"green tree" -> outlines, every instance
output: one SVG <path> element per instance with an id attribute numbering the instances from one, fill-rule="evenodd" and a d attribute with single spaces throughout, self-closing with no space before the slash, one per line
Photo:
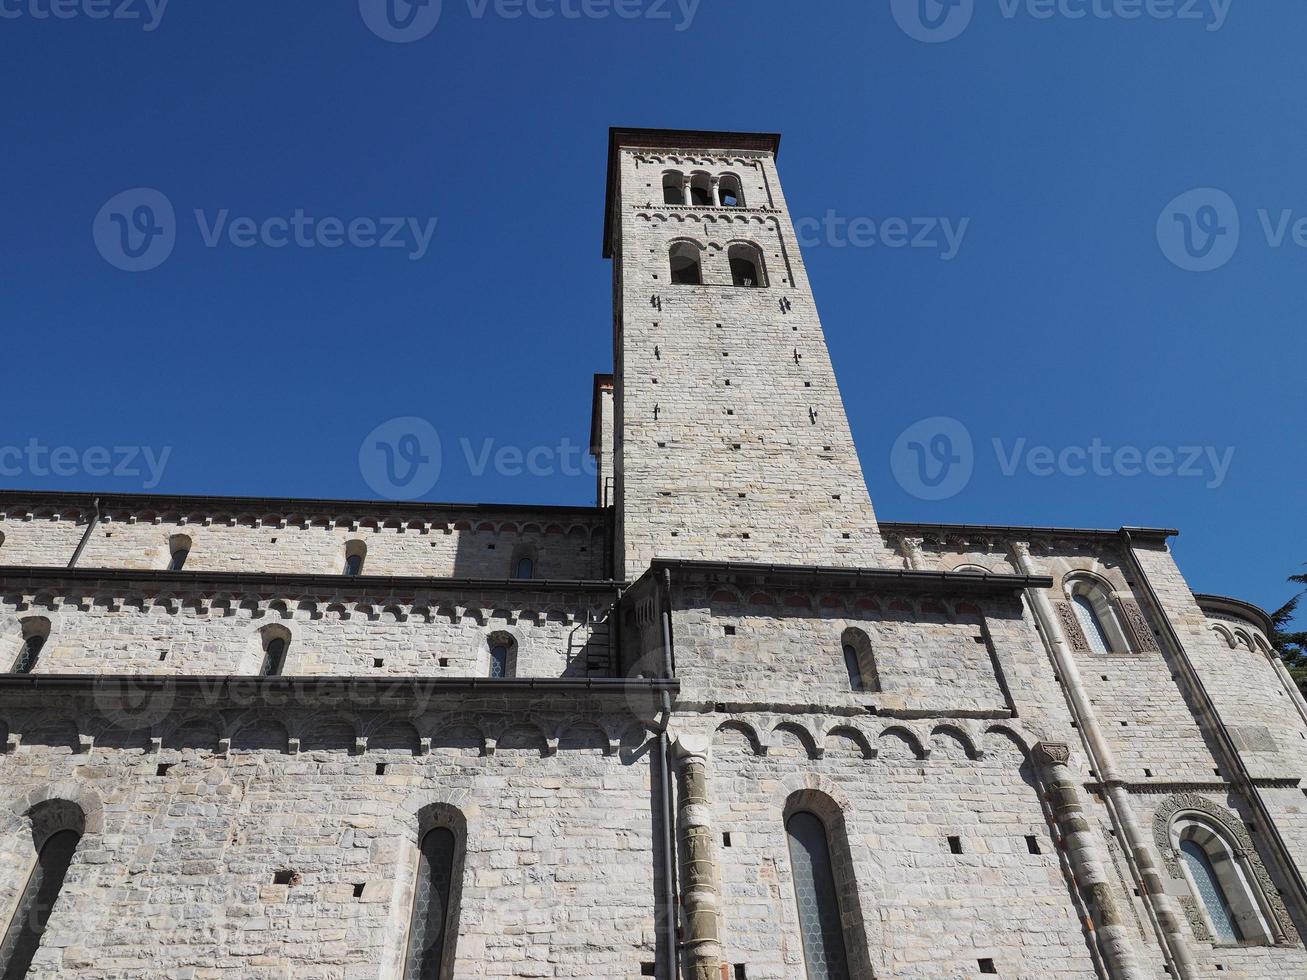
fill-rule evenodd
<path id="1" fill-rule="evenodd" d="M 1305 593 L 1300 591 L 1272 615 L 1272 632 L 1270 640 L 1300 689 L 1307 695 L 1307 630 L 1293 630 L 1293 622 L 1299 605 Z M 1301 585 L 1307 585 L 1307 574 L 1290 576 L 1289 581 Z"/>

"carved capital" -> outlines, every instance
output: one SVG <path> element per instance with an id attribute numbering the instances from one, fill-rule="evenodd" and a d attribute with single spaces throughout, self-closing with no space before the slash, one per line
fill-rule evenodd
<path id="1" fill-rule="evenodd" d="M 1034 760 L 1042 767 L 1054 765 L 1068 765 L 1070 758 L 1070 749 L 1069 744 L 1044 741 L 1040 741 L 1034 748 Z"/>

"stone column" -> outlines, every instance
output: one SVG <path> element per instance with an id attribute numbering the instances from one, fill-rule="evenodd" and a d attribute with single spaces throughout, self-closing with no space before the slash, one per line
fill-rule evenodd
<path id="1" fill-rule="evenodd" d="M 711 196 L 713 207 L 721 207 L 720 188 L 720 175 L 712 175 L 710 179 L 711 181 Z"/>
<path id="2" fill-rule="evenodd" d="M 690 980 L 721 980 L 721 951 L 719 939 L 719 910 L 716 863 L 714 857 L 713 830 L 707 792 L 707 773 L 710 741 L 706 736 L 682 736 L 676 740 L 676 751 L 680 764 L 678 828 L 680 842 L 682 902 L 685 927 L 683 943 Z"/>
<path id="3" fill-rule="evenodd" d="M 1139 964 L 1130 945 L 1126 921 L 1112 895 L 1103 863 L 1099 858 L 1097 843 L 1085 814 L 1073 777 L 1068 766 L 1070 751 L 1068 744 L 1040 742 L 1033 751 L 1034 761 L 1039 770 L 1055 820 L 1062 834 L 1074 877 L 1083 895 L 1091 915 L 1090 930 L 1094 936 L 1109 974 L 1113 980 L 1147 980 L 1148 974 Z"/>
<path id="4" fill-rule="evenodd" d="M 691 205 L 692 201 L 691 187 L 692 177 L 687 175 L 683 179 L 683 204 L 687 206 Z"/>

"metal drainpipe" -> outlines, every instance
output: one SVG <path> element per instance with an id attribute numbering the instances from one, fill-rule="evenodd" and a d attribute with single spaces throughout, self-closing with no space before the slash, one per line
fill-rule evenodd
<path id="1" fill-rule="evenodd" d="M 1300 914 L 1307 913 L 1307 886 L 1284 841 L 1273 818 L 1232 740 L 1215 704 L 1187 653 L 1178 633 L 1166 612 L 1137 554 L 1129 531 L 1122 527 L 1120 534 L 1131 566 L 1144 590 L 1156 618 L 1160 624 L 1192 693 L 1208 729 L 1215 737 L 1235 778 L 1235 784 L 1253 808 L 1265 835 L 1269 838 L 1277 863 L 1294 892 L 1295 903 Z"/>
<path id="2" fill-rule="evenodd" d="M 71 568 L 75 567 L 91 535 L 98 524 L 101 517 L 100 499 L 97 495 L 93 500 L 94 513 L 71 558 L 67 567 Z"/>
<path id="3" fill-rule="evenodd" d="M 1042 589 L 1031 589 L 1026 591 L 1037 619 L 1041 622 L 1046 643 L 1064 683 L 1069 706 L 1082 736 L 1082 744 L 1105 791 L 1109 816 L 1124 843 L 1127 860 L 1138 877 L 1145 906 L 1159 938 L 1172 975 L 1180 980 L 1193 980 L 1198 977 L 1198 969 L 1183 935 L 1179 912 L 1174 901 L 1165 891 L 1164 876 L 1154 861 L 1149 841 L 1134 815 L 1130 799 L 1116 768 L 1115 762 L 1084 689 L 1078 668 L 1049 599 Z M 1015 542 L 1012 551 L 1022 572 L 1028 575 L 1036 574 L 1025 542 Z"/>
<path id="4" fill-rule="evenodd" d="M 679 907 L 674 854 L 674 823 L 671 781 L 671 749 L 667 731 L 671 721 L 672 705 L 670 693 L 665 691 L 661 695 L 662 721 L 659 733 L 659 763 L 662 800 L 662 832 L 664 884 L 664 931 L 667 962 L 666 980 L 677 980 L 679 969 L 679 952 L 677 938 Z M 662 674 L 667 679 L 674 678 L 674 658 L 672 654 L 671 603 L 671 579 L 669 570 L 664 568 L 662 614 Z"/>

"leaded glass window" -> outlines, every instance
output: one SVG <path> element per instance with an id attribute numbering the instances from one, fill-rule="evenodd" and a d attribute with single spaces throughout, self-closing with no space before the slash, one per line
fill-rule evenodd
<path id="1" fill-rule="evenodd" d="M 358 553 L 354 553 L 346 556 L 345 569 L 345 575 L 350 576 L 357 576 L 361 574 L 363 563 L 363 555 Z"/>
<path id="2" fill-rule="evenodd" d="M 786 823 L 807 980 L 849 980 L 849 971 L 835 878 L 825 827 L 818 817 L 806 811 L 793 813 Z"/>
<path id="3" fill-rule="evenodd" d="M 1236 921 L 1227 897 L 1208 854 L 1201 844 L 1190 838 L 1180 843 L 1181 853 L 1202 902 L 1213 925 L 1218 941 L 1231 944 L 1242 942 L 1244 937 Z"/>
<path id="4" fill-rule="evenodd" d="M 851 644 L 845 644 L 842 649 L 851 689 L 855 691 L 864 691 L 864 683 L 858 657 L 857 651 Z"/>
<path id="5" fill-rule="evenodd" d="M 262 676 L 272 676 L 279 675 L 282 671 L 286 649 L 286 641 L 279 637 L 269 640 L 265 648 L 265 655 L 261 670 Z"/>
<path id="6" fill-rule="evenodd" d="M 1090 597 L 1079 593 L 1072 596 L 1072 601 L 1076 615 L 1091 651 L 1095 653 L 1110 653 L 1110 646 L 1105 629 Z"/>
<path id="7" fill-rule="evenodd" d="M 2 980 L 21 980 L 26 976 L 32 960 L 37 952 L 52 909 L 64 880 L 72 857 L 80 838 L 74 830 L 64 830 L 50 836 L 39 852 L 36 864 L 21 894 L 9 928 L 0 947 L 0 966 L 3 970 Z"/>
<path id="8" fill-rule="evenodd" d="M 497 642 L 491 647 L 490 670 L 490 678 L 504 678 L 508 676 L 509 664 L 509 646 L 502 642 Z"/>
<path id="9" fill-rule="evenodd" d="M 404 976 L 405 980 L 447 980 L 448 975 L 442 971 L 447 934 L 455 925 L 451 909 L 452 877 L 457 839 L 449 828 L 436 828 L 427 833 L 421 842 L 419 863 L 410 928 L 409 947 Z"/>
<path id="10" fill-rule="evenodd" d="M 39 634 L 35 634 L 26 638 L 14 667 L 14 672 L 23 674 L 32 672 L 45 642 L 45 637 Z"/>

